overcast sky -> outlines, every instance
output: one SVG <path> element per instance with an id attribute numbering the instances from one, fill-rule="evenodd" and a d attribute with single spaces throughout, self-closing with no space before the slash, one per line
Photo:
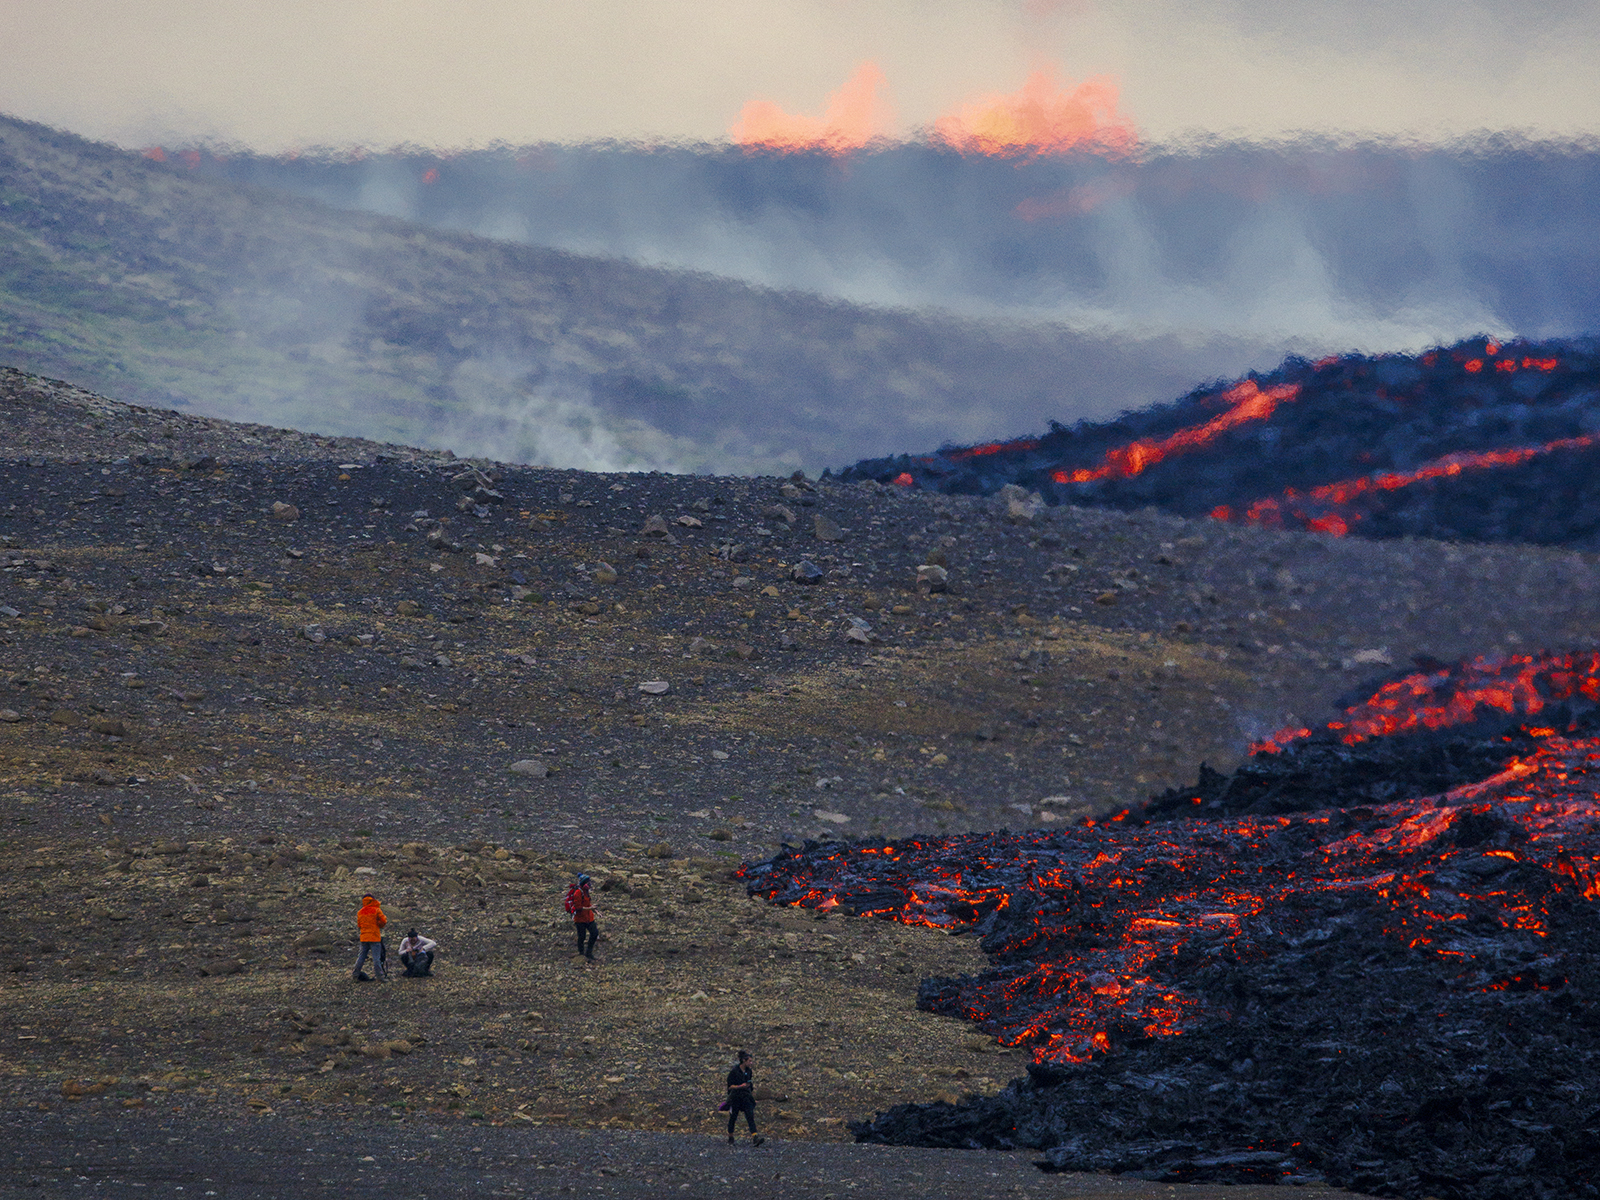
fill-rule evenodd
<path id="1" fill-rule="evenodd" d="M 1442 137 L 1493 129 L 1561 136 L 1600 134 L 1600 2 L 1585 0 L 800 0 L 0 0 L 0 111 L 128 145 L 201 139 L 241 142 L 266 151 L 310 145 L 416 143 L 440 146 L 602 138 L 723 140 L 748 100 L 764 97 L 790 112 L 816 114 L 863 61 L 881 68 L 898 132 L 908 135 L 978 94 L 1012 92 L 1036 67 L 1054 67 L 1067 81 L 1109 75 L 1119 88 L 1121 113 L 1151 142 L 1197 133 L 1267 137 L 1305 131 Z"/>

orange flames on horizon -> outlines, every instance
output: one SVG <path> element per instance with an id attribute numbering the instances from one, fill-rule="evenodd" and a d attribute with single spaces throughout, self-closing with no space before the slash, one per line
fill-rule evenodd
<path id="1" fill-rule="evenodd" d="M 1118 84 L 1108 75 L 1095 76 L 1069 89 L 1052 67 L 1034 70 L 1016 93 L 982 96 L 937 119 L 933 127 L 934 140 L 966 153 L 1014 157 L 1062 154 L 1085 148 L 1118 155 L 1131 154 L 1138 146 L 1137 130 L 1118 110 Z"/>
<path id="2" fill-rule="evenodd" d="M 928 136 L 931 143 L 964 153 L 998 157 L 1030 157 L 1086 150 L 1120 157 L 1135 152 L 1139 139 L 1133 122 L 1118 111 L 1118 86 L 1111 76 L 1096 76 L 1071 87 L 1053 67 L 1034 70 L 1017 92 L 985 95 L 968 100 L 936 119 Z M 831 95 L 821 117 L 790 113 L 766 98 L 749 100 L 728 135 L 743 148 L 785 152 L 818 152 L 843 155 L 887 139 L 893 123 L 892 109 L 879 90 L 887 91 L 886 77 L 874 61 L 861 63 L 844 85 Z"/>
<path id="3" fill-rule="evenodd" d="M 771 100 L 757 98 L 746 103 L 729 133 L 735 143 L 746 148 L 772 150 L 791 153 L 807 151 L 846 155 L 888 135 L 894 117 L 886 99 L 879 99 L 878 90 L 886 86 L 886 78 L 877 64 L 869 60 L 860 64 L 850 78 L 830 96 L 823 116 L 815 117 L 788 113 Z"/>

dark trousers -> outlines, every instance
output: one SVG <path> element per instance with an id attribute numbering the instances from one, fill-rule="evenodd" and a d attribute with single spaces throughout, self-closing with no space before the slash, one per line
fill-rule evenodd
<path id="1" fill-rule="evenodd" d="M 730 1108 L 728 1120 L 728 1135 L 731 1141 L 734 1134 L 737 1118 L 742 1111 L 744 1115 L 751 1135 L 756 1133 L 755 1113 L 755 1104 L 752 1096 L 746 1090 L 730 1094 Z"/>
<path id="2" fill-rule="evenodd" d="M 588 922 L 575 922 L 578 950 L 591 960 L 594 956 L 593 951 L 598 938 L 597 922 L 592 921 Z"/>
<path id="3" fill-rule="evenodd" d="M 430 951 L 425 951 L 414 954 L 408 952 L 400 954 L 400 960 L 405 969 L 405 975 L 409 977 L 425 976 L 431 974 L 431 965 L 434 958 L 434 953 Z"/>
<path id="4" fill-rule="evenodd" d="M 362 968 L 370 955 L 374 965 L 374 974 L 380 976 L 385 974 L 385 946 L 383 942 L 369 942 L 363 941 L 360 945 L 360 953 L 353 972 L 353 977 L 359 978 L 362 972 Z"/>

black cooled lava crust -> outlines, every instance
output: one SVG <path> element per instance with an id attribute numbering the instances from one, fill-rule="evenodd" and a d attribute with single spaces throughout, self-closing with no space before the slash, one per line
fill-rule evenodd
<path id="1" fill-rule="evenodd" d="M 1367 850 L 1367 873 L 1386 872 L 1437 897 L 1478 896 L 1450 919 L 1448 946 L 1407 923 L 1388 892 L 1359 888 L 1292 891 L 1241 939 L 1223 927 L 1198 932 L 1147 967 L 1158 983 L 1192 996 L 1204 1018 L 1175 1036 L 1152 1037 L 1135 1021 L 1109 1022 L 1106 1049 L 1082 1062 L 1040 1062 L 996 1096 L 897 1107 L 852 1127 L 859 1140 L 901 1145 L 1038 1149 L 1045 1171 L 1116 1171 L 1154 1180 L 1241 1183 L 1320 1181 L 1377 1195 L 1464 1200 L 1600 1196 L 1600 957 L 1600 905 L 1553 870 L 1530 862 L 1527 831 L 1476 797 L 1439 794 L 1487 778 L 1538 743 L 1539 734 L 1508 717 L 1503 722 L 1342 745 L 1324 732 L 1281 753 L 1257 754 L 1231 777 L 1209 771 L 1200 783 L 1205 821 L 1160 824 L 1196 811 L 1189 791 L 1126 820 L 1128 844 L 1171 830 L 1176 843 L 1243 821 L 1283 830 L 1251 845 L 1294 880 L 1302 829 L 1327 828 L 1329 839 L 1370 836 L 1394 816 L 1365 805 L 1403 796 L 1437 796 L 1397 807 L 1448 815 L 1448 829 L 1432 843 L 1431 864 L 1378 836 Z M 980 975 L 924 981 L 919 1007 L 971 1018 L 976 997 L 1003 995 L 1015 1009 L 994 1024 L 1015 1027 L 1031 1001 L 1027 973 L 1041 960 L 1039 904 L 1071 903 L 1063 924 L 1077 950 L 1118 941 L 1113 915 L 1126 887 L 1157 897 L 1145 912 L 1172 912 L 1173 871 L 1135 867 L 1106 887 L 1074 884 L 1064 902 L 1019 886 L 1002 905 L 968 917 L 995 964 Z M 1593 714 L 1562 709 L 1541 714 L 1593 748 Z M 846 910 L 887 913 L 892 892 L 835 892 Z M 840 859 L 839 846 L 809 846 L 790 861 Z M 1591 818 L 1582 819 L 1568 844 L 1581 853 Z M 1516 922 L 1516 911 L 1540 913 L 1539 929 Z M 1024 876 L 1051 861 L 1036 853 Z"/>
<path id="2" fill-rule="evenodd" d="M 1132 510 L 1151 506 L 1184 516 L 1220 515 L 1252 523 L 1379 538 L 1414 537 L 1589 546 L 1600 544 L 1600 442 L 1593 434 L 1600 411 L 1600 353 L 1593 341 L 1505 344 L 1481 337 L 1419 355 L 1347 355 L 1312 363 L 1298 357 L 1235 385 L 1207 384 L 1174 402 L 1125 413 L 1115 420 L 1052 426 L 1046 434 L 990 444 L 862 460 L 840 471 L 840 480 L 869 480 L 953 494 L 990 495 L 1010 484 L 1037 491 L 1047 503 Z M 1512 449 L 1537 451 L 1522 458 L 1461 470 L 1446 470 L 1396 486 L 1396 479 L 1450 459 Z M 1293 392 L 1264 414 L 1217 424 L 1241 389 Z M 1344 503 L 1318 499 L 1315 489 L 1364 481 L 1360 494 Z M 1187 446 L 1171 442 L 1198 433 Z"/>
<path id="3" fill-rule="evenodd" d="M 1224 945 L 1194 944 L 1185 951 L 1192 961 L 1174 966 L 1208 1005 L 1234 1014 L 1175 1037 L 1148 1039 L 1131 1029 L 1117 1052 L 1078 1066 L 1038 1067 L 994 1097 L 968 1097 L 961 1104 L 903 1105 L 853 1127 L 858 1139 L 897 1145 L 1039 1148 L 1046 1170 L 1110 1171 L 1169 1181 L 1282 1182 L 1319 1177 L 1335 1185 L 1378 1195 L 1461 1200 L 1595 1196 L 1600 1163 L 1600 1099 L 1593 1090 L 1600 1053 L 1600 976 L 1589 953 L 1600 931 L 1593 905 L 1552 898 L 1549 942 L 1535 967 L 1535 950 L 1516 938 L 1498 946 L 1490 929 L 1468 979 L 1448 960 L 1411 953 L 1381 933 L 1382 915 L 1327 901 L 1245 963 Z M 936 1007 L 942 981 L 929 981 L 922 1004 Z"/>

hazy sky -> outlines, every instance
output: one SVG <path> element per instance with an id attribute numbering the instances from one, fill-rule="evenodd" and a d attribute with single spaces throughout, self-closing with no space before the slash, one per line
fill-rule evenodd
<path id="1" fill-rule="evenodd" d="M 976 95 L 1014 91 L 1035 67 L 1056 67 L 1068 81 L 1108 74 L 1120 89 L 1121 111 L 1149 141 L 1196 132 L 1259 137 L 1306 131 L 1446 136 L 1486 129 L 1566 136 L 1600 133 L 1600 2 L 1590 0 L 763 0 L 0 0 L 0 111 L 131 145 L 202 138 L 246 143 L 263 150 L 344 143 L 449 145 L 605 138 L 723 139 L 747 101 L 761 96 L 795 113 L 821 113 L 830 95 L 866 60 L 881 68 L 898 130 L 909 134 Z"/>

